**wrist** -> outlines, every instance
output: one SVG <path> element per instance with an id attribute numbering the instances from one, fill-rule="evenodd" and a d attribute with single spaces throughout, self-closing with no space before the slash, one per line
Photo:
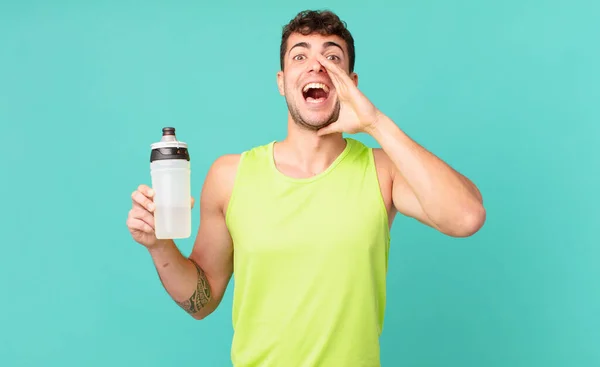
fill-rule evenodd
<path id="1" fill-rule="evenodd" d="M 156 241 L 153 245 L 147 248 L 147 249 L 152 255 L 156 254 L 161 253 L 170 248 L 173 242 L 172 240 L 166 239 L 161 239 Z"/>
<path id="2" fill-rule="evenodd" d="M 364 132 L 377 140 L 381 136 L 389 133 L 391 128 L 398 128 L 392 120 L 381 112 L 379 110 L 373 122 L 365 128 Z"/>

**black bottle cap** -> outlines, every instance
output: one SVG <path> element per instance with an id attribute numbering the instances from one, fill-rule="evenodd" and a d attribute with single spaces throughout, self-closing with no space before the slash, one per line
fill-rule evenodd
<path id="1" fill-rule="evenodd" d="M 151 152 L 150 162 L 161 160 L 167 160 L 178 159 L 190 161 L 189 153 L 187 148 L 183 147 L 162 147 L 160 148 L 154 148 Z"/>
<path id="2" fill-rule="evenodd" d="M 176 140 L 175 133 L 175 128 L 171 127 L 166 127 L 162 129 L 163 137 L 160 142 L 153 144 L 151 153 L 150 162 L 161 160 L 169 160 L 178 159 L 190 161 L 190 156 L 187 148 L 187 144 Z"/>

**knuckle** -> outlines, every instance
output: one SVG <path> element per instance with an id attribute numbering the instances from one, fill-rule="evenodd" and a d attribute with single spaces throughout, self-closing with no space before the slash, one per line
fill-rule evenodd
<path id="1" fill-rule="evenodd" d="M 147 199 L 141 192 L 137 191 L 136 191 L 132 197 L 134 202 L 140 205 L 145 206 L 146 206 Z"/>
<path id="2" fill-rule="evenodd" d="M 133 218 L 128 218 L 126 222 L 126 224 L 129 229 L 133 229 L 134 227 L 134 222 Z"/>
<path id="3" fill-rule="evenodd" d="M 134 209 L 132 211 L 132 216 L 137 219 L 143 218 L 145 216 L 145 212 L 144 208 L 138 206 Z"/>
<path id="4" fill-rule="evenodd" d="M 129 216 L 131 220 L 138 220 L 144 218 L 145 214 L 143 209 L 138 207 L 136 207 L 132 209 L 131 208 Z"/>
<path id="5" fill-rule="evenodd" d="M 148 185 L 143 184 L 139 186 L 137 191 L 138 191 L 145 197 L 151 196 L 150 195 L 150 189 Z"/>

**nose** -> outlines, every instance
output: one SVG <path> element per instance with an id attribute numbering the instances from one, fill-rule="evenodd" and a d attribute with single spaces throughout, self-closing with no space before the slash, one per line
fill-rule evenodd
<path id="1" fill-rule="evenodd" d="M 316 58 L 313 58 L 310 63 L 309 66 L 309 72 L 317 72 L 315 73 L 323 72 L 325 71 L 324 67 L 321 64 Z"/>

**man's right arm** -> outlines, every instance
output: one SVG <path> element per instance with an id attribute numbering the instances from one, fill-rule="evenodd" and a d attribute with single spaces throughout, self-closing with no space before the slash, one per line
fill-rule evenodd
<path id="1" fill-rule="evenodd" d="M 191 254 L 188 259 L 183 256 L 172 240 L 160 241 L 154 246 L 148 248 L 160 279 L 165 289 L 175 302 L 188 313 L 196 319 L 202 319 L 214 311 L 220 303 L 232 275 L 233 267 L 233 244 L 225 220 L 226 211 L 239 161 L 239 155 L 225 155 L 215 161 L 209 170 L 200 196 L 200 224 Z"/>
<path id="2" fill-rule="evenodd" d="M 163 286 L 168 293 L 178 305 L 191 315 L 199 319 L 205 317 L 212 301 L 212 297 L 211 286 L 203 269 L 190 258 L 185 258 L 181 253 L 172 240 L 166 240 L 161 244 L 149 249 L 152 258 Z M 215 306 L 210 312 L 214 311 Z"/>

